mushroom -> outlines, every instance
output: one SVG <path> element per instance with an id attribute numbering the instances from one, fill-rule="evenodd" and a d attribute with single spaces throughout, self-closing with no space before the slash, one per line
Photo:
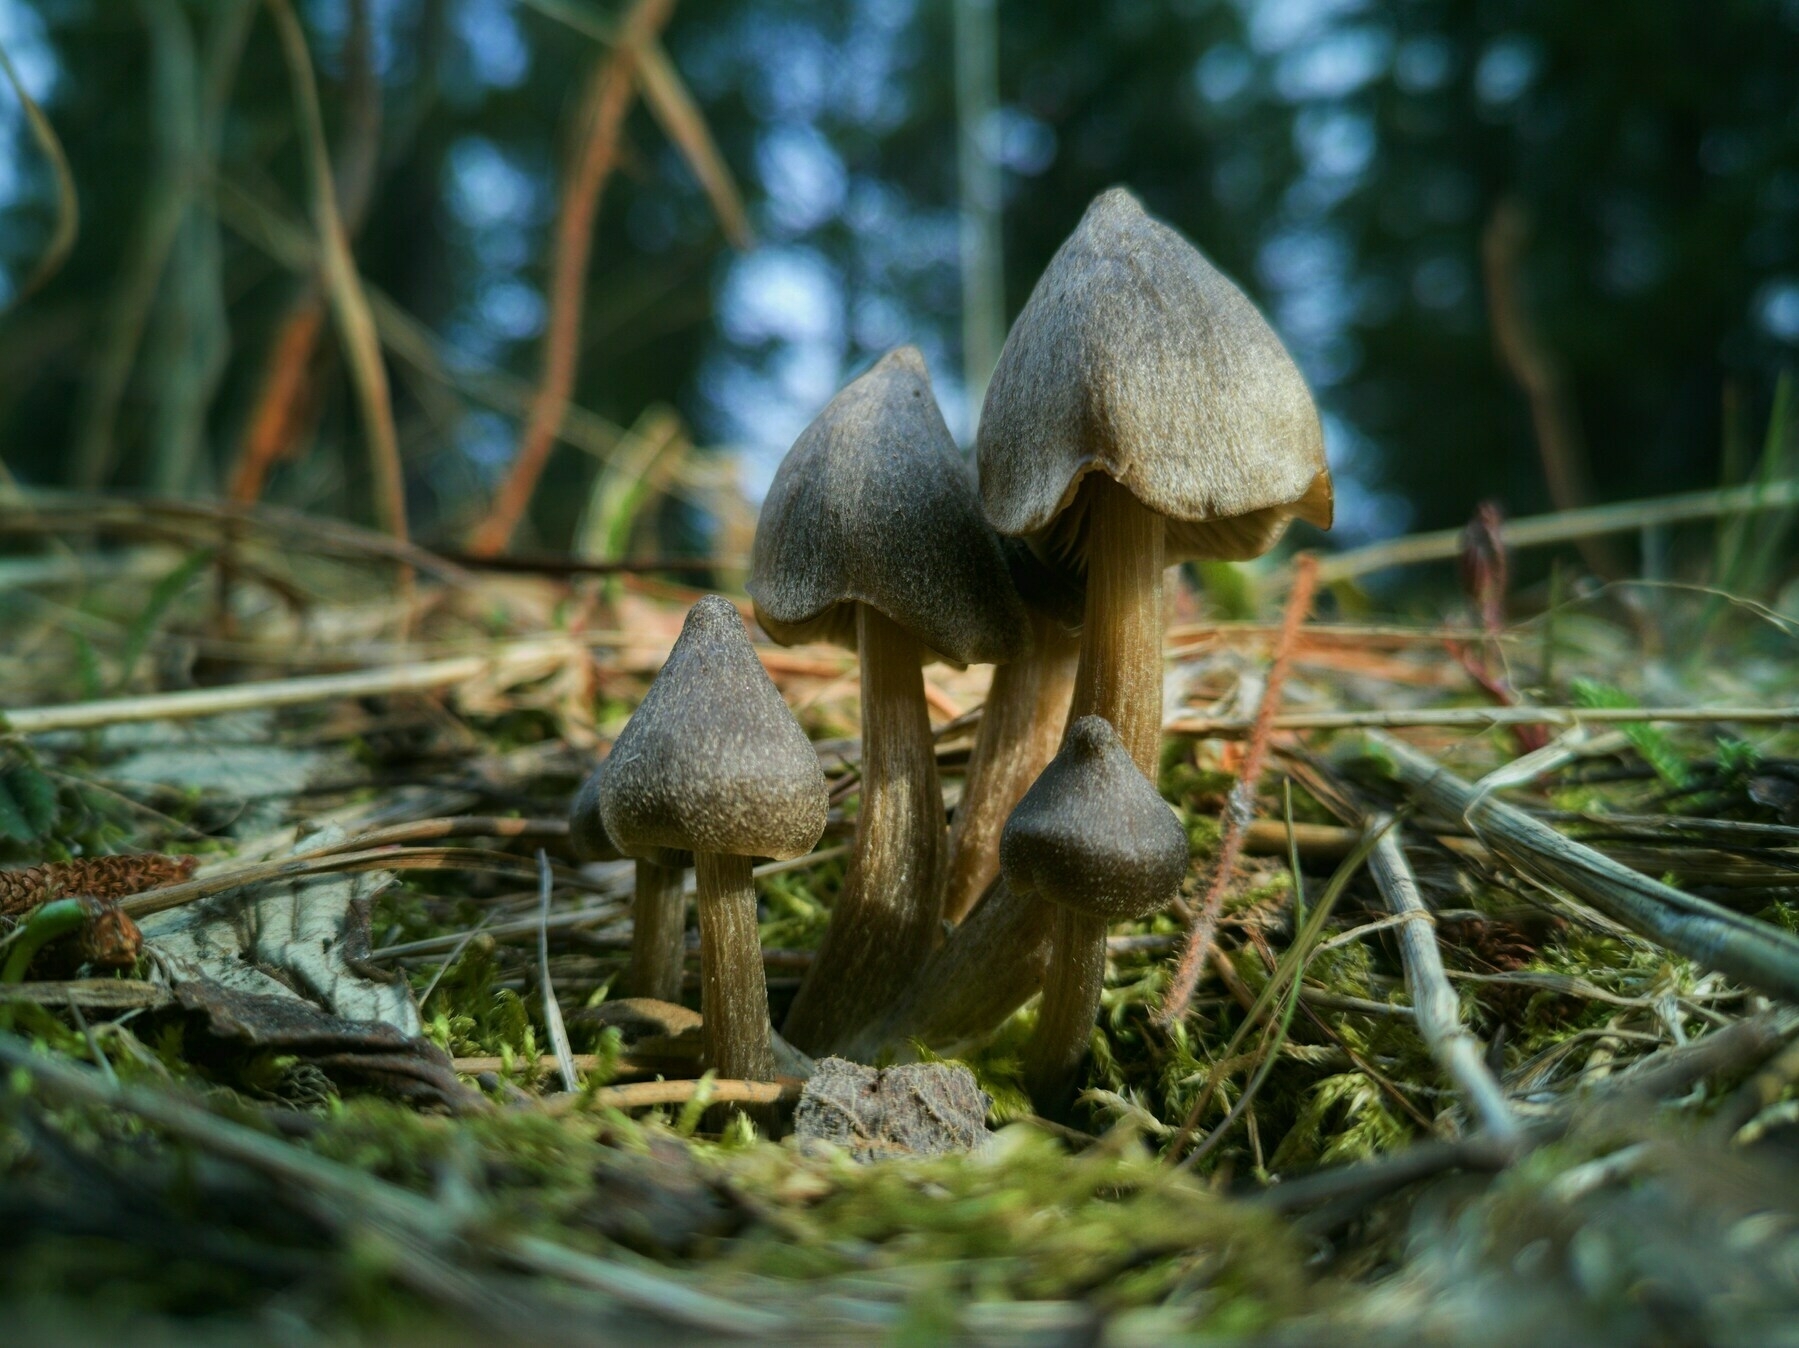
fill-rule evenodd
<path id="1" fill-rule="evenodd" d="M 976 444 L 985 516 L 1002 536 L 1025 538 L 1035 552 L 1086 578 L 1082 639 L 1070 720 L 1097 713 L 1113 725 L 1144 776 L 1157 776 L 1162 716 L 1162 576 L 1165 564 L 1187 557 L 1244 560 L 1270 548 L 1293 517 L 1328 528 L 1332 499 L 1318 415 L 1297 367 L 1253 304 L 1176 231 L 1148 216 L 1130 193 L 1117 187 L 1099 195 L 1039 280 L 1006 340 L 988 388 Z M 1000 883 L 949 938 L 869 1038 L 954 1043 L 989 1029 L 1032 995 L 1051 930 L 1039 904 Z"/>
<path id="2" fill-rule="evenodd" d="M 792 859 L 810 851 L 823 831 L 827 808 L 826 788 L 815 752 L 755 655 L 736 609 L 721 597 L 707 596 L 691 608 L 679 639 L 606 761 L 597 795 L 605 831 L 627 856 L 654 855 L 659 848 L 692 852 L 695 860 L 701 950 L 703 1034 L 708 1064 L 723 1077 L 767 1080 L 775 1070 L 750 858 Z"/>
<path id="3" fill-rule="evenodd" d="M 1333 500 L 1317 411 L 1296 365 L 1254 305 L 1177 232 L 1146 214 L 1131 193 L 1116 187 L 1098 196 L 1046 269 L 1006 340 L 988 388 L 978 435 L 981 494 L 988 519 L 1001 534 L 1020 537 L 1086 575 L 1085 619 L 1071 718 L 1097 713 L 1112 723 L 1145 776 L 1156 774 L 1161 732 L 1162 573 L 1165 563 L 1188 558 L 1243 560 L 1267 551 L 1293 516 L 1328 528 Z"/>
<path id="4" fill-rule="evenodd" d="M 1080 591 L 1020 545 L 1007 539 L 1010 571 L 1030 614 L 1032 641 L 1029 653 L 995 669 L 964 778 L 964 790 L 952 821 L 942 917 L 950 923 L 961 923 L 999 874 L 999 841 L 1006 818 L 1055 753 L 1063 735 L 1079 654 Z"/>
<path id="5" fill-rule="evenodd" d="M 945 818 L 920 667 L 932 657 L 963 663 L 1007 662 L 1025 652 L 1030 633 L 997 539 L 982 518 L 973 483 L 938 410 L 920 352 L 904 346 L 839 392 L 798 439 L 775 475 L 757 526 L 748 587 L 760 625 L 782 645 L 828 639 L 859 651 L 862 701 L 861 799 L 849 869 L 824 940 L 783 1027 L 788 1040 L 809 1053 L 826 1052 L 890 1001 L 929 953 L 939 934 L 945 846 Z"/>
<path id="6" fill-rule="evenodd" d="M 630 961 L 619 984 L 624 996 L 678 1003 L 683 981 L 685 949 L 685 870 L 694 863 L 686 850 L 650 849 L 634 859 L 633 931 Z M 570 847 L 581 862 L 615 860 L 623 855 L 606 832 L 599 807 L 607 759 L 600 762 L 583 784 L 570 811 Z"/>
<path id="7" fill-rule="evenodd" d="M 1100 716 L 1083 716 L 1070 727 L 1063 747 L 1012 812 L 1001 838 L 1001 864 L 1011 891 L 1053 907 L 1052 951 L 1036 1028 L 1026 1053 L 1026 1084 L 1039 1111 L 1049 1115 L 1063 1108 L 1087 1050 L 1103 987 L 1108 923 L 1141 918 L 1165 906 L 1175 895 L 1188 866 L 1189 844 L 1177 818 L 1133 760 L 1114 728 Z"/>

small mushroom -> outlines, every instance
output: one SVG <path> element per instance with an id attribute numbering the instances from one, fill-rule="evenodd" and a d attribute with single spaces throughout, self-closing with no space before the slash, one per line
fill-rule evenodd
<path id="1" fill-rule="evenodd" d="M 634 858 L 633 932 L 630 961 L 618 988 L 622 996 L 678 1002 L 683 984 L 685 945 L 685 869 L 693 864 L 690 852 L 667 849 L 650 849 Z M 583 784 L 570 811 L 570 845 L 579 861 L 616 860 L 623 855 L 606 832 L 599 806 L 607 760 L 602 760 Z"/>
<path id="2" fill-rule="evenodd" d="M 797 441 L 776 473 L 757 525 L 748 587 L 760 625 L 781 644 L 827 639 L 859 651 L 862 687 L 861 797 L 849 870 L 824 940 L 784 1026 L 787 1038 L 807 1053 L 825 1052 L 884 1007 L 923 962 L 939 935 L 945 850 L 945 817 L 921 672 L 923 662 L 938 657 L 961 663 L 1008 662 L 1027 649 L 1029 628 L 994 534 L 982 518 L 973 483 L 938 410 L 920 353 L 906 346 L 890 353 L 835 396 Z"/>
<path id="3" fill-rule="evenodd" d="M 1099 195 L 1043 273 L 1006 340 L 987 392 L 977 440 L 981 491 L 987 518 L 1001 534 L 1021 537 L 1087 575 L 1082 647 L 1071 718 L 1097 713 L 1111 722 L 1146 776 L 1156 772 L 1161 730 L 1162 575 L 1165 563 L 1191 557 L 1233 560 L 1256 556 L 1272 545 L 1293 516 L 1328 527 L 1333 503 L 1317 410 L 1294 362 L 1254 305 L 1175 230 L 1147 215 L 1131 193 L 1117 187 Z"/>
<path id="4" fill-rule="evenodd" d="M 1099 716 L 1086 716 L 1071 725 L 1064 746 L 1013 811 L 1002 836 L 1001 859 L 1006 882 L 1014 892 L 1053 906 L 1052 951 L 1036 1028 L 1026 1054 L 1026 1084 L 1039 1111 L 1049 1115 L 1064 1108 L 1089 1044 L 1103 987 L 1108 923 L 1142 918 L 1165 906 L 1175 895 L 1189 863 L 1188 841 L 1176 817 L 1135 763 L 1114 728 Z"/>
<path id="5" fill-rule="evenodd" d="M 669 848 L 694 854 L 702 968 L 702 1008 L 707 1061 L 723 1077 L 768 1080 L 775 1070 L 750 858 L 790 859 L 810 852 L 824 829 L 828 797 L 816 754 L 754 653 L 734 606 L 712 595 L 694 605 L 663 668 L 611 750 L 598 792 L 605 831 L 627 855 L 640 856 Z"/>

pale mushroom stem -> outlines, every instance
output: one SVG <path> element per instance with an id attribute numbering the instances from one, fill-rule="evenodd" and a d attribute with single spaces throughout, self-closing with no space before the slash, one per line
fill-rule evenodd
<path id="1" fill-rule="evenodd" d="M 667 866 L 642 858 L 636 862 L 631 957 L 623 982 L 628 995 L 678 1003 L 682 987 L 685 935 L 684 868 Z"/>
<path id="2" fill-rule="evenodd" d="M 943 917 L 958 923 L 971 911 L 999 873 L 999 841 L 1007 816 L 1055 753 L 1063 735 L 1080 647 L 1078 636 L 1068 634 L 1055 619 L 1034 613 L 1032 654 L 995 669 L 951 831 Z"/>
<path id="3" fill-rule="evenodd" d="M 921 645 L 916 638 L 870 605 L 856 606 L 862 686 L 862 780 L 854 846 L 846 878 L 820 949 L 789 1014 L 783 1033 L 795 1046 L 813 1055 L 831 1050 L 892 1003 L 929 954 L 939 931 L 946 832 L 931 729 L 923 689 Z"/>
<path id="4" fill-rule="evenodd" d="M 701 953 L 703 1040 L 707 1064 L 720 1078 L 772 1081 L 775 1069 L 750 857 L 696 851 L 695 860 Z"/>
<path id="5" fill-rule="evenodd" d="M 1162 580 L 1165 563 L 1164 520 L 1124 487 L 1101 473 L 1088 478 L 1087 573 L 1084 631 L 1069 723 L 1087 714 L 1100 715 L 1111 723 L 1140 769 L 1153 782 L 1158 779 L 1162 713 Z"/>
<path id="6" fill-rule="evenodd" d="M 1051 920 L 1051 976 L 1045 982 L 1036 1028 L 1026 1051 L 1023 1081 L 1039 1113 L 1052 1117 L 1066 1105 L 1088 1051 L 1101 1000 L 1104 981 L 1106 919 L 1056 905 Z"/>

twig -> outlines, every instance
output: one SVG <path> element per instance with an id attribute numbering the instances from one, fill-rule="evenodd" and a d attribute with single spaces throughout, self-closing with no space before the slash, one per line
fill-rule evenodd
<path id="1" fill-rule="evenodd" d="M 1383 833 L 1369 859 L 1370 871 L 1396 917 L 1406 918 L 1396 934 L 1418 1032 L 1444 1071 L 1462 1092 L 1474 1115 L 1489 1136 L 1502 1144 L 1514 1143 L 1518 1136 L 1518 1126 L 1501 1086 L 1485 1063 L 1479 1043 L 1461 1022 L 1460 1003 L 1445 974 L 1431 914 L 1423 902 L 1402 845 L 1399 829 L 1394 825 Z M 1386 815 L 1372 821 L 1375 827 L 1392 822 Z"/>
<path id="2" fill-rule="evenodd" d="M 1271 729 L 1291 731 L 1423 727 L 1480 729 L 1525 724 L 1541 724 L 1572 728 L 1588 724 L 1645 722 L 1775 724 L 1799 722 L 1799 707 L 1723 706 L 1703 707 L 1589 708 L 1568 706 L 1548 707 L 1419 708 L 1415 709 L 1293 713 L 1273 717 Z M 1234 717 L 1174 717 L 1164 724 L 1166 734 L 1226 738 L 1249 735 L 1261 724 Z"/>
<path id="3" fill-rule="evenodd" d="M 1519 549 L 1571 542 L 1582 538 L 1759 511 L 1783 509 L 1799 504 L 1799 478 L 1669 495 L 1507 520 L 1499 532 L 1508 548 Z M 1455 559 L 1461 550 L 1461 529 L 1445 529 L 1367 545 L 1323 558 L 1319 565 L 1319 582 L 1327 585 L 1391 567 Z"/>
<path id="4" fill-rule="evenodd" d="M 0 731 L 26 735 L 154 720 L 191 718 L 352 698 L 438 690 L 484 676 L 527 678 L 567 658 L 571 647 L 567 639 L 553 642 L 523 642 L 500 646 L 493 654 L 408 663 L 385 668 L 248 683 L 228 686 L 17 710 L 4 713 Z"/>
<path id="5" fill-rule="evenodd" d="M 790 1078 L 770 1082 L 702 1077 L 694 1079 L 643 1082 L 597 1089 L 585 1096 L 571 1097 L 570 1103 L 586 1108 L 613 1108 L 624 1110 L 684 1104 L 699 1098 L 710 1104 L 776 1105 L 797 1100 L 804 1083 Z"/>
<path id="6" fill-rule="evenodd" d="M 1167 1026 L 1180 1018 L 1190 1001 L 1215 933 L 1226 891 L 1253 816 L 1256 794 L 1272 733 L 1282 689 L 1297 636 L 1311 608 L 1316 576 L 1316 558 L 1307 552 L 1297 560 L 1293 583 L 1265 688 L 1237 783 L 1233 787 L 1225 816 L 1224 829 L 1205 899 L 1190 929 L 1189 940 L 1157 1016 Z"/>
<path id="7" fill-rule="evenodd" d="M 1532 879 L 1574 894 L 1606 916 L 1663 947 L 1776 997 L 1799 1000 L 1799 937 L 1659 883 L 1562 834 L 1469 784 L 1409 745 L 1376 731 L 1345 755 L 1354 762 L 1394 782 L 1433 813 L 1463 819 L 1476 837 Z"/>
<path id="8" fill-rule="evenodd" d="M 617 161 L 623 122 L 637 89 L 638 50 L 658 35 L 670 17 L 675 0 L 637 0 L 620 26 L 612 49 L 595 68 L 581 101 L 577 139 L 556 224 L 554 259 L 549 287 L 550 313 L 545 332 L 543 376 L 522 431 L 514 460 L 489 512 L 469 537 L 468 550 L 480 554 L 503 552 L 527 510 L 550 453 L 574 385 L 593 229 L 603 189 Z"/>

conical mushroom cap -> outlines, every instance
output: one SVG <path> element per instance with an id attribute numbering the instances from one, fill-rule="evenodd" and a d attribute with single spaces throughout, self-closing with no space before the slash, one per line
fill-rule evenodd
<path id="1" fill-rule="evenodd" d="M 761 626 L 783 645 L 822 639 L 855 648 L 855 604 L 867 603 L 913 634 L 929 651 L 960 664 L 1008 661 L 1026 653 L 1030 630 L 995 537 L 981 512 L 973 482 L 938 410 L 921 353 L 909 346 L 896 349 L 838 393 L 797 440 L 775 475 L 755 535 L 748 588 Z"/>
<path id="2" fill-rule="evenodd" d="M 601 812 L 601 798 L 606 768 L 611 759 L 605 759 L 595 766 L 580 788 L 571 807 L 569 817 L 571 851 L 581 862 L 600 862 L 618 860 L 624 855 L 607 832 Z M 693 864 L 691 853 L 683 850 L 650 848 L 637 852 L 636 857 L 673 869 L 685 868 Z"/>
<path id="3" fill-rule="evenodd" d="M 1168 557 L 1248 558 L 1270 547 L 1293 516 L 1327 528 L 1332 518 L 1332 495 L 1318 414 L 1301 375 L 1274 332 L 1246 296 L 1175 230 L 1147 215 L 1131 193 L 1116 187 L 1098 196 L 1039 280 L 1005 343 L 988 388 L 977 440 L 980 481 L 986 517 L 1002 535 L 1030 536 L 1044 549 L 1073 557 L 1084 547 L 1084 506 L 1076 491 L 1089 471 L 1106 473 L 1167 520 Z"/>
<path id="4" fill-rule="evenodd" d="M 756 657 L 734 606 L 718 596 L 708 596 L 693 606 L 668 659 L 611 750 L 598 792 L 605 831 L 627 856 L 659 848 L 786 859 L 808 853 L 824 830 L 828 796 L 816 753 Z"/>
<path id="5" fill-rule="evenodd" d="M 1111 724 L 1100 716 L 1084 716 L 1073 724 L 1060 751 L 1012 811 L 1002 834 L 1000 856 L 1005 880 L 1017 892 L 1112 921 L 1140 918 L 1165 906 L 1175 894 L 1187 868 L 1190 848 L 1176 816 L 1136 765 Z"/>

